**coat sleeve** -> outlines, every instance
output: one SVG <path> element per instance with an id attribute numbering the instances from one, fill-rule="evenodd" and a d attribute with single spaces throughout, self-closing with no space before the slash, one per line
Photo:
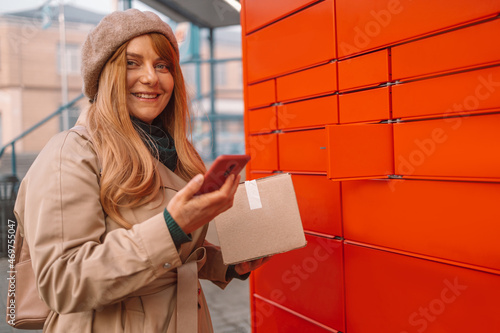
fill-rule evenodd
<path id="1" fill-rule="evenodd" d="M 25 238 L 29 246 L 34 270 L 40 296 L 57 313 L 65 313 L 85 311 L 118 301 L 153 282 L 182 264 L 178 253 L 164 220 L 162 212 L 128 230 L 120 228 L 106 233 L 105 217 L 99 200 L 98 163 L 96 155 L 88 141 L 73 132 L 64 132 L 53 138 L 46 146 L 32 166 L 21 186 L 15 208 L 18 219 L 24 226 Z"/>

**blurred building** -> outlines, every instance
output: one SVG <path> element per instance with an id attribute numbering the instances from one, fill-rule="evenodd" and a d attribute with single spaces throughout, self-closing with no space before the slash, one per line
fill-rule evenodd
<path id="1" fill-rule="evenodd" d="M 0 17 L 0 140 L 2 145 L 9 141 L 19 134 L 57 109 L 61 104 L 62 98 L 61 79 L 62 69 L 59 23 L 58 22 L 59 8 L 55 6 L 7 14 Z M 66 52 L 68 95 L 70 100 L 81 94 L 82 81 L 80 75 L 80 65 L 81 59 L 80 48 L 90 29 L 100 21 L 103 16 L 86 10 L 71 6 L 65 4 L 64 8 L 66 41 Z M 36 135 L 30 135 L 16 145 L 16 151 L 28 153 L 36 153 L 42 148 L 49 138 L 62 129 L 62 120 L 54 119 L 36 131 Z M 78 114 L 78 106 L 70 111 L 70 124 Z"/>
<path id="2" fill-rule="evenodd" d="M 62 71 L 59 21 L 59 6 L 54 6 L 0 15 L 0 147 L 58 109 L 62 103 Z M 183 70 L 191 97 L 195 132 L 193 134 L 196 146 L 205 160 L 211 160 L 214 155 L 244 153 L 243 108 L 241 56 L 241 30 L 239 26 L 214 29 L 214 58 L 235 59 L 232 61 L 215 63 L 214 80 L 210 79 L 210 63 L 205 60 L 211 58 L 208 29 L 199 29 L 187 23 L 177 23 L 169 21 L 181 42 L 181 59 Z M 88 33 L 105 16 L 81 8 L 64 5 L 67 75 L 67 97 L 69 101 L 81 95 L 82 81 L 80 76 L 81 46 Z M 17 143 L 16 148 L 19 175 L 20 179 L 36 155 L 53 135 L 65 128 L 65 121 L 62 116 L 54 118 Z M 68 126 L 72 126 L 82 108 L 87 107 L 87 100 L 83 97 L 69 112 Z M 0 160 L 0 173 L 10 173 L 9 148 Z M 199 62 L 188 62 L 196 57 Z M 213 96 L 213 111 L 211 95 Z"/>

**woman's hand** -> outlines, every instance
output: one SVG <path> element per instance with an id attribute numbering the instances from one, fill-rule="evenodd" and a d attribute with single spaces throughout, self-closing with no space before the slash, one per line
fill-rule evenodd
<path id="1" fill-rule="evenodd" d="M 235 193 L 240 180 L 240 176 L 230 175 L 220 189 L 210 193 L 194 196 L 202 186 L 204 178 L 200 173 L 192 179 L 188 184 L 173 197 L 167 206 L 167 209 L 172 217 L 186 234 L 188 234 L 208 223 L 221 213 L 232 207 Z"/>
<path id="2" fill-rule="evenodd" d="M 269 256 L 264 258 L 256 259 L 251 261 L 245 262 L 240 263 L 235 266 L 235 270 L 239 275 L 243 275 L 258 268 L 268 261 L 273 257 Z"/>

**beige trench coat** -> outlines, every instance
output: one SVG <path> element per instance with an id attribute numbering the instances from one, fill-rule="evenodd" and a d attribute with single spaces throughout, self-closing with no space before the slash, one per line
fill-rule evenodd
<path id="1" fill-rule="evenodd" d="M 223 264 L 220 249 L 204 241 L 207 227 L 201 228 L 192 234 L 193 241 L 176 248 L 164 220 L 163 211 L 170 200 L 186 183 L 162 164 L 158 163 L 163 185 L 162 193 L 152 202 L 135 209 L 123 209 L 122 213 L 126 220 L 135 225 L 129 231 L 121 227 L 104 213 L 99 198 L 99 162 L 91 142 L 86 138 L 86 134 L 69 131 L 56 135 L 45 147 L 32 166 L 21 184 L 15 208 L 15 212 L 29 247 L 40 296 L 52 310 L 44 326 L 44 332 L 115 333 L 121 332 L 186 333 L 190 324 L 196 332 L 212 332 L 210 317 L 197 277 L 211 280 L 223 289 L 229 281 L 225 280 L 227 267 Z M 177 298 L 177 276 L 185 266 L 184 275 L 178 280 L 183 282 L 184 296 Z M 192 272 L 193 265 L 184 264 L 191 254 L 190 260 L 196 263 Z"/>

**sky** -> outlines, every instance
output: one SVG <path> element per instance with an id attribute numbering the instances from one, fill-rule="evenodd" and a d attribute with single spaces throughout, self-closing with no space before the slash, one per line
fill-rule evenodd
<path id="1" fill-rule="evenodd" d="M 114 10 L 113 4 L 118 0 L 52 0 L 52 4 L 57 4 L 61 1 L 64 1 L 64 3 L 87 9 L 96 12 L 105 14 L 110 12 Z M 28 9 L 32 9 L 40 6 L 48 0 L 0 0 L 0 13 L 16 11 L 20 11 Z"/>

